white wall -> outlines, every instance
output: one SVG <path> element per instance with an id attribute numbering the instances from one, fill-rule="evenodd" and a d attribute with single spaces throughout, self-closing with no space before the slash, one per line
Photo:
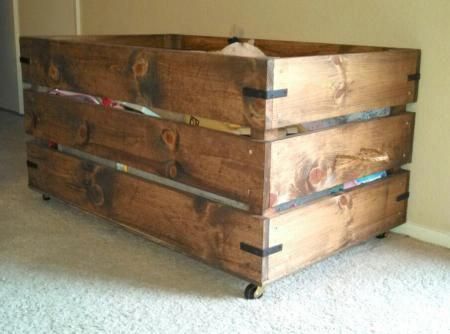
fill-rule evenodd
<path id="1" fill-rule="evenodd" d="M 18 52 L 19 47 L 17 37 L 18 33 L 17 14 L 17 2 L 14 0 L 2 0 L 0 3 L 0 46 L 0 60 L 0 108 L 21 113 L 23 113 L 22 92 L 21 88 L 19 59 Z"/>
<path id="2" fill-rule="evenodd" d="M 39 35 L 43 36 L 48 35 L 75 35 L 79 29 L 79 0 L 19 0 L 20 35 L 25 36 L 35 36 Z"/>

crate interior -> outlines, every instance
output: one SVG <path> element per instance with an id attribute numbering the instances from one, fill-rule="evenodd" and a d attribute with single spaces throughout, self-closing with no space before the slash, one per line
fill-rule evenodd
<path id="1" fill-rule="evenodd" d="M 51 39 L 102 43 L 142 47 L 170 49 L 174 50 L 211 52 L 220 50 L 229 45 L 229 38 L 223 37 L 213 37 L 172 34 L 165 34 L 163 35 L 109 35 L 87 36 L 54 37 Z M 295 57 L 319 55 L 324 55 L 367 52 L 376 52 L 390 50 L 390 48 L 380 47 L 321 43 L 301 42 L 254 39 L 254 44 L 269 57 Z M 249 38 L 240 38 L 239 41 L 244 42 L 248 42 Z"/>

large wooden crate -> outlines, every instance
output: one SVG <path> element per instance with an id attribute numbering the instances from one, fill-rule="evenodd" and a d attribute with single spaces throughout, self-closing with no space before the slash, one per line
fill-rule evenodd
<path id="1" fill-rule="evenodd" d="M 22 78 L 36 89 L 25 90 L 25 130 L 36 139 L 28 144 L 29 183 L 32 188 L 142 233 L 155 240 L 261 285 L 282 277 L 343 248 L 384 232 L 405 221 L 409 173 L 398 168 L 411 161 L 414 114 L 405 111 L 405 105 L 417 99 L 420 54 L 419 50 L 261 40 L 255 42 L 269 58 L 249 58 L 223 55 L 210 52 L 227 46 L 227 38 L 174 35 L 150 35 L 146 36 L 98 36 L 47 38 L 21 38 Z M 144 105 L 165 115 L 185 114 L 250 128 L 251 136 L 240 136 L 174 121 L 180 118 L 159 119 L 132 112 L 77 102 L 68 98 L 42 93 L 39 86 L 69 90 Z M 297 199 L 381 170 L 389 171 L 388 177 L 369 184 L 321 197 L 307 204 L 280 211 L 280 207 Z M 328 119 L 382 107 L 391 107 L 391 116 L 325 127 Z M 318 129 L 287 136 L 289 126 L 319 124 Z M 116 170 L 111 162 L 120 162 L 137 171 L 133 174 Z M 46 146 L 47 140 L 71 149 L 62 152 Z M 140 175 L 157 175 L 149 179 Z"/>

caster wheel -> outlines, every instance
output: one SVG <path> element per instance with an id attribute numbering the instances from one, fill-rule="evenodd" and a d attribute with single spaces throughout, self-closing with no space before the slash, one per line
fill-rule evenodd
<path id="1" fill-rule="evenodd" d="M 42 194 L 42 199 L 45 201 L 49 201 L 51 199 L 49 195 L 45 194 Z"/>
<path id="2" fill-rule="evenodd" d="M 387 233 L 386 235 L 386 233 L 382 233 L 376 236 L 377 239 L 382 239 L 386 238 Z"/>
<path id="3" fill-rule="evenodd" d="M 264 292 L 264 288 L 262 286 L 258 286 L 252 283 L 249 283 L 245 289 L 244 294 L 245 299 L 250 300 L 254 299 L 258 299 L 262 297 Z"/>

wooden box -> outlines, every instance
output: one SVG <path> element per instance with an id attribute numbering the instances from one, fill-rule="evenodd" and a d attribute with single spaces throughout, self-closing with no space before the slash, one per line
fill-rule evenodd
<path id="1" fill-rule="evenodd" d="M 408 192 L 408 172 L 400 170 L 400 166 L 411 161 L 414 114 L 405 111 L 405 105 L 416 100 L 418 87 L 420 50 L 260 40 L 254 42 L 268 57 L 264 58 L 231 56 L 210 52 L 224 48 L 229 41 L 225 38 L 173 35 L 149 35 L 145 36 L 85 36 L 81 37 L 21 38 L 21 60 L 24 81 L 33 86 L 25 92 L 25 125 L 27 133 L 37 138 L 28 144 L 28 166 L 30 187 L 142 233 L 159 242 L 242 277 L 260 286 L 289 274 L 336 251 L 384 232 L 405 221 Z M 166 117 L 156 118 L 134 112 L 85 103 L 46 93 L 43 87 L 77 92 L 143 105 Z M 299 198 L 310 197 L 352 180 L 384 170 L 390 175 L 374 182 L 323 196 L 301 205 L 294 205 Z M 250 130 L 247 137 L 183 122 L 183 114 L 194 120 L 229 123 L 233 128 Z M 348 115 L 388 107 L 390 116 L 346 122 Z M 117 161 L 126 167 L 128 172 L 115 169 Z M 48 142 L 59 144 L 65 150 L 58 150 Z M 289 134 L 293 126 L 297 133 Z"/>

